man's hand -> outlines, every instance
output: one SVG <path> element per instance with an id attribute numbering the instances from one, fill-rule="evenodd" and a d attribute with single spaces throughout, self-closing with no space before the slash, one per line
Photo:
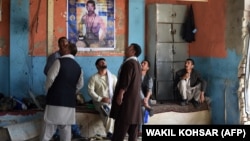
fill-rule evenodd
<path id="1" fill-rule="evenodd" d="M 204 92 L 201 92 L 200 97 L 200 101 L 198 102 L 203 103 L 205 99 Z"/>
<path id="2" fill-rule="evenodd" d="M 116 100 L 117 104 L 120 105 L 122 104 L 123 96 L 123 94 L 119 93 Z"/>
<path id="3" fill-rule="evenodd" d="M 182 79 L 186 79 L 190 78 L 190 73 L 188 71 L 182 78 Z"/>
<path id="4" fill-rule="evenodd" d="M 124 89 L 120 89 L 116 99 L 117 104 L 120 105 L 122 104 L 123 96 L 123 95 L 125 92 L 125 90 Z"/>
<path id="5" fill-rule="evenodd" d="M 109 103 L 110 104 L 111 103 L 111 99 L 106 97 L 103 97 L 101 101 L 101 102 L 105 103 Z"/>
<path id="6" fill-rule="evenodd" d="M 148 98 L 146 96 L 143 100 L 145 104 L 148 104 Z"/>

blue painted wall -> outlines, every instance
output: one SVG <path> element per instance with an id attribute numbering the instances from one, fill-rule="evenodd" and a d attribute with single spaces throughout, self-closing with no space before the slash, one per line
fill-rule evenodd
<path id="1" fill-rule="evenodd" d="M 9 96 L 9 82 L 10 84 L 9 77 L 9 71 L 10 73 L 9 69 L 10 71 L 9 66 L 9 57 L 1 56 L 0 59 L 0 79 L 1 77 L 0 82 L 0 92 L 8 96 Z"/>
<path id="2" fill-rule="evenodd" d="M 128 42 L 129 44 L 134 42 L 139 44 L 142 48 L 144 51 L 145 49 L 144 41 L 145 35 L 145 4 L 144 0 L 129 0 L 129 14 L 128 12 L 129 18 L 129 27 L 128 38 Z M 140 61 L 141 60 L 145 57 L 144 52 L 139 57 Z"/>
<path id="3" fill-rule="evenodd" d="M 30 57 L 28 53 L 28 34 L 29 36 L 28 21 L 29 16 L 28 14 L 29 0 L 24 0 L 21 4 L 11 0 L 11 10 L 10 53 L 10 57 L 1 56 L 0 59 L 0 92 L 5 93 L 3 94 L 19 97 L 28 97 L 28 90 L 32 90 L 36 94 L 44 94 L 44 87 L 45 77 L 43 73 L 43 68 L 47 57 Z M 190 56 L 196 61 L 196 69 L 200 70 L 205 79 L 208 81 L 207 95 L 212 99 L 211 109 L 212 115 L 212 124 L 238 124 L 239 120 L 238 99 L 237 95 L 238 85 L 239 84 L 237 75 L 238 73 L 238 65 L 242 56 L 237 54 L 235 50 L 226 49 L 227 51 L 227 58 L 218 58 L 202 57 Z M 145 30 L 145 4 L 144 0 L 129 0 L 129 21 L 128 44 L 135 42 L 141 45 L 143 50 L 145 50 L 144 46 Z M 84 72 L 84 80 L 85 86 L 82 91 L 87 102 L 90 98 L 87 93 L 87 83 L 90 76 L 96 72 L 96 69 L 94 65 L 95 61 L 98 57 L 81 57 L 77 56 L 76 59 L 80 64 Z M 108 64 L 108 68 L 116 75 L 124 57 L 117 57 L 106 57 Z M 139 57 L 140 61 L 144 58 L 144 54 Z"/>
<path id="4" fill-rule="evenodd" d="M 238 65 L 240 61 L 242 56 L 241 55 L 237 55 L 235 51 L 233 50 L 227 50 L 227 54 L 228 54 L 226 58 L 211 58 L 191 57 L 195 60 L 196 66 L 195 64 L 195 68 L 201 72 L 202 72 L 203 77 L 207 80 L 208 84 L 208 86 L 206 94 L 210 97 L 212 101 L 211 105 L 212 119 L 212 123 L 215 124 L 238 124 L 239 122 L 239 116 L 238 97 L 238 93 L 237 95 L 239 85 L 238 76 Z"/>
<path id="5" fill-rule="evenodd" d="M 29 29 L 29 0 L 26 0 L 19 3 L 15 1 L 12 0 L 10 6 L 10 38 L 10 54 L 9 58 L 10 64 L 9 63 L 10 69 L 9 67 L 10 71 L 9 79 L 10 83 L 9 87 L 9 91 L 11 95 L 19 97 L 22 96 L 26 96 L 28 91 L 30 87 L 29 87 L 31 75 L 30 71 L 32 66 L 30 57 L 28 54 Z"/>
<path id="6" fill-rule="evenodd" d="M 32 62 L 33 60 L 32 77 L 33 75 L 32 80 L 31 86 L 33 93 L 38 94 L 45 94 L 45 91 L 44 86 L 46 77 L 45 76 L 43 73 L 43 70 L 46 59 L 45 57 L 33 57 Z M 82 68 L 84 72 L 84 87 L 81 92 L 84 96 L 85 100 L 87 101 L 91 100 L 88 94 L 87 89 L 87 84 L 90 77 L 92 75 L 97 72 L 95 65 L 95 62 L 97 58 L 100 58 L 98 56 L 92 57 L 81 57 L 77 56 L 76 59 Z M 113 73 L 117 75 L 118 70 L 121 63 L 122 63 L 123 59 L 122 57 L 105 57 L 108 64 L 108 69 Z"/>

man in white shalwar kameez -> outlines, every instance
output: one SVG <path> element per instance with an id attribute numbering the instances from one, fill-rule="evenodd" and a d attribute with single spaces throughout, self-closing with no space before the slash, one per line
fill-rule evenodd
<path id="1" fill-rule="evenodd" d="M 97 73 L 96 73 L 92 76 L 91 77 L 88 83 L 88 88 L 89 94 L 92 98 L 94 106 L 95 104 L 95 109 L 99 112 L 103 122 L 106 129 L 107 137 L 110 140 L 113 134 L 114 123 L 114 119 L 110 118 L 108 114 L 110 113 L 108 113 L 111 108 L 111 103 L 113 95 L 113 92 L 115 88 L 117 80 L 117 77 L 113 74 L 107 69 L 107 64 L 104 58 L 98 58 L 95 64 L 98 71 Z M 101 107 L 106 106 L 106 110 L 103 108 Z"/>
<path id="2" fill-rule="evenodd" d="M 83 86 L 83 72 L 79 64 L 74 60 L 74 56 L 77 52 L 77 48 L 76 48 L 75 44 L 70 44 L 62 47 L 61 52 L 62 56 L 54 62 L 48 72 L 46 80 L 46 94 L 47 92 L 46 99 L 46 106 L 44 114 L 44 122 L 43 126 L 40 141 L 48 141 L 51 139 L 57 128 L 59 129 L 60 141 L 71 141 L 71 125 L 76 123 L 75 116 L 76 97 L 76 93 L 80 91 Z"/>

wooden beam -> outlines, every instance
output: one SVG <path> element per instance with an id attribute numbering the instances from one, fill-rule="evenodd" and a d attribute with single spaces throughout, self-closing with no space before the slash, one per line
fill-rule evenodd
<path id="1" fill-rule="evenodd" d="M 176 1 L 181 1 L 194 2 L 208 2 L 208 0 L 178 0 Z"/>
<path id="2" fill-rule="evenodd" d="M 2 21 L 2 0 L 0 0 L 0 21 Z"/>
<path id="3" fill-rule="evenodd" d="M 47 50 L 46 52 L 47 56 L 53 52 L 53 38 L 54 22 L 54 0 L 48 0 L 47 5 L 47 9 L 48 7 L 47 12 Z"/>

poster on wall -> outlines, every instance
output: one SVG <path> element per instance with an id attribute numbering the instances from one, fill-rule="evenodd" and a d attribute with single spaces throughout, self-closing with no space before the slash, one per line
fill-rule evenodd
<path id="1" fill-rule="evenodd" d="M 109 51 L 115 49 L 115 17 L 114 13 L 115 13 L 114 0 L 67 0 L 68 7 L 67 14 L 68 23 L 67 21 L 67 36 L 70 42 L 75 43 L 79 51 L 105 51 L 105 50 Z"/>

